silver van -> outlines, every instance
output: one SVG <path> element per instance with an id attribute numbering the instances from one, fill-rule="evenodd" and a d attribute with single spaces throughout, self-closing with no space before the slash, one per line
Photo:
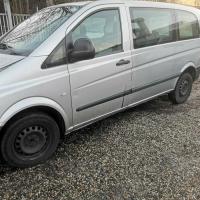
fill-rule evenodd
<path id="1" fill-rule="evenodd" d="M 66 134 L 120 111 L 137 105 L 164 94 L 169 94 L 169 99 L 176 104 L 184 103 L 190 95 L 193 82 L 198 78 L 200 70 L 200 11 L 194 8 L 172 4 L 124 0 L 102 0 L 90 2 L 80 2 L 68 4 L 63 4 L 43 9 L 25 21 L 9 32 L 0 39 L 0 121 L 1 133 L 0 144 L 1 156 L 8 165 L 19 167 L 29 167 L 47 160 L 55 151 L 61 138 Z"/>

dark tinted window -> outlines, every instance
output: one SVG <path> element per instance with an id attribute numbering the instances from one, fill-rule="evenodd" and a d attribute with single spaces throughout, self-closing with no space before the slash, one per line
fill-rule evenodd
<path id="1" fill-rule="evenodd" d="M 122 51 L 122 36 L 121 27 L 120 14 L 118 9 L 113 9 L 111 10 L 103 10 L 91 15 L 84 20 L 81 24 L 77 26 L 73 32 L 71 33 L 72 45 L 71 45 L 73 49 L 73 46 L 74 42 L 78 39 L 82 38 L 86 38 L 91 40 L 95 48 L 96 53 L 96 57 L 108 55 L 120 52 Z"/>
<path id="2" fill-rule="evenodd" d="M 199 25 L 197 17 L 191 13 L 184 11 L 177 11 L 177 21 L 179 29 L 179 40 L 183 40 L 197 38 L 200 36 L 199 31 Z"/>
<path id="3" fill-rule="evenodd" d="M 131 19 L 132 25 L 132 30 L 134 42 L 134 46 L 135 48 L 139 48 L 161 44 L 170 42 L 174 41 L 174 33 L 173 16 L 171 11 L 167 9 L 147 8 L 130 8 Z"/>
<path id="4" fill-rule="evenodd" d="M 63 40 L 55 49 L 47 59 L 43 65 L 42 68 L 49 68 L 62 65 L 66 63 L 66 48 L 65 41 L 66 41 L 64 38 Z"/>

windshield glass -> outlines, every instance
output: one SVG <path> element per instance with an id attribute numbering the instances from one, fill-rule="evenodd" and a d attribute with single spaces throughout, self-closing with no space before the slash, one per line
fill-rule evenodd
<path id="1" fill-rule="evenodd" d="M 71 16 L 82 7 L 80 6 L 67 6 L 63 7 L 52 7 L 46 8 L 42 10 L 23 22 L 6 35 L 0 40 L 0 53 L 18 55 L 27 56 L 40 45 L 56 30 Z"/>

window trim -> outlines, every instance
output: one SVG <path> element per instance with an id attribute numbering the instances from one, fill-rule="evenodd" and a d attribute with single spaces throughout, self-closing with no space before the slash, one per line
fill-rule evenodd
<path id="1" fill-rule="evenodd" d="M 190 11 L 178 9 L 174 9 L 175 13 L 176 28 L 177 36 L 177 42 L 183 41 L 192 40 L 200 38 L 200 23 L 198 18 L 197 15 Z M 198 23 L 198 37 L 189 38 L 185 39 L 180 39 L 180 30 L 178 20 L 178 12 L 183 12 L 188 13 L 192 15 L 196 18 L 196 22 Z"/>
<path id="2" fill-rule="evenodd" d="M 47 58 L 46 58 L 41 67 L 41 69 L 48 69 L 62 66 L 63 65 L 67 64 L 67 57 L 66 42 L 66 37 L 63 37 L 65 38 L 61 40 L 61 41 L 54 49 Z M 62 59 L 64 60 L 63 62 L 59 62 L 54 64 L 48 64 L 48 62 L 52 57 L 54 54 L 58 49 L 61 45 L 63 43 L 65 51 L 66 56 L 64 56 L 66 57 Z"/>
<path id="3" fill-rule="evenodd" d="M 120 52 L 117 53 L 120 53 L 124 52 L 124 40 L 123 35 L 122 22 L 122 18 L 120 10 L 120 7 L 104 7 L 106 8 L 101 8 L 94 11 L 90 13 L 86 16 L 77 24 L 75 26 L 61 41 L 54 49 L 50 54 L 45 60 L 41 66 L 41 69 L 49 69 L 62 66 L 62 65 L 67 64 L 71 64 L 68 57 L 67 50 L 67 38 L 69 38 L 69 36 L 84 20 L 94 14 L 102 11 L 111 10 L 117 10 L 119 14 L 120 24 L 121 34 L 122 50 Z M 52 57 L 54 53 L 60 45 L 63 41 L 64 42 L 66 55 L 65 60 L 66 61 L 58 64 L 48 66 L 47 61 Z M 100 56 L 95 58 L 94 59 L 105 57 L 104 56 Z M 116 53 L 112 53 L 114 54 L 108 54 L 111 55 L 118 54 Z M 109 56 L 108 55 L 104 55 L 107 56 Z"/>
<path id="4" fill-rule="evenodd" d="M 160 44 L 152 45 L 143 47 L 135 48 L 135 45 L 133 35 L 131 30 L 131 36 L 133 42 L 133 46 L 132 51 L 133 49 L 135 50 L 147 48 L 156 47 L 161 45 L 165 45 L 170 44 L 176 42 L 177 42 L 177 38 L 176 23 L 175 9 L 170 8 L 166 8 L 152 7 L 139 7 L 129 6 L 129 13 L 131 25 L 131 29 L 132 29 L 132 24 L 131 13 L 131 9 L 152 9 L 165 10 L 169 10 L 171 14 L 172 24 L 173 22 L 172 27 L 173 27 L 172 34 L 172 41 Z"/>
<path id="5" fill-rule="evenodd" d="M 73 28 L 67 35 L 66 38 L 67 39 L 74 30 L 84 21 L 91 16 L 97 13 L 102 11 L 117 10 L 119 14 L 120 24 L 121 34 L 122 50 L 119 52 L 110 54 L 97 57 L 93 58 L 92 60 L 104 57 L 106 56 L 115 55 L 115 54 L 124 52 L 124 40 L 123 35 L 122 22 L 122 18 L 121 14 L 120 7 L 115 7 L 115 6 L 113 7 L 107 7 L 98 9 L 90 13 L 86 16 L 78 23 Z M 67 53 L 66 59 L 67 59 L 67 64 L 72 64 L 69 58 Z M 67 48 L 68 44 L 67 46 L 67 40 L 66 43 L 66 52 L 67 52 Z M 77 61 L 80 62 L 82 61 Z M 75 63 L 77 62 L 72 62 Z"/>

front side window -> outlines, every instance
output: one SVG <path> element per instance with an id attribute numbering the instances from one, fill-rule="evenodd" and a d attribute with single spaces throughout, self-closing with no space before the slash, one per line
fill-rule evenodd
<path id="1" fill-rule="evenodd" d="M 56 30 L 71 16 L 81 8 L 80 6 L 67 6 L 63 7 L 52 7 L 46 8 L 42 10 L 23 22 L 14 29 L 4 37 L 0 40 L 0 52 L 3 53 L 10 54 L 27 56 L 28 55 L 40 45 Z"/>
<path id="2" fill-rule="evenodd" d="M 199 23 L 197 17 L 191 13 L 190 13 L 186 11 L 176 11 L 178 27 L 179 36 L 179 40 L 185 40 L 189 39 L 198 38 L 200 36 L 199 29 Z"/>
<path id="3" fill-rule="evenodd" d="M 95 57 L 98 57 L 112 54 L 117 53 L 122 51 L 122 36 L 121 27 L 120 14 L 118 9 L 114 9 L 110 10 L 111 9 L 107 10 L 103 10 L 91 15 L 88 17 L 73 30 L 70 37 L 71 37 L 71 48 L 73 48 L 73 44 L 74 44 L 76 40 L 80 39 L 85 38 L 89 39 L 93 44 L 95 49 L 96 54 Z"/>
<path id="4" fill-rule="evenodd" d="M 167 9 L 147 8 L 130 8 L 131 21 L 132 25 L 132 31 L 134 43 L 134 48 L 139 48 L 157 45 L 167 43 L 174 41 L 174 29 L 172 12 L 171 11 Z"/>

